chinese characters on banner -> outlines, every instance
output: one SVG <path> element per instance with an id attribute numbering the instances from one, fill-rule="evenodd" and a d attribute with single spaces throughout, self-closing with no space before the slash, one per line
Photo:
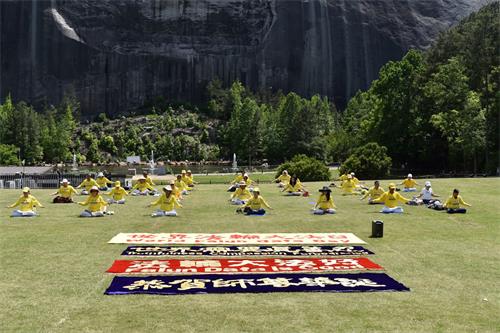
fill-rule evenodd
<path id="1" fill-rule="evenodd" d="M 192 259 L 176 260 L 116 260 L 113 264 L 107 271 L 108 273 L 131 274 L 200 273 L 252 273 L 275 272 L 307 272 L 377 270 L 382 270 L 383 268 L 366 258 L 354 258 L 292 259 L 285 258 L 281 259 L 204 259 L 200 260 Z"/>
<path id="2" fill-rule="evenodd" d="M 246 275 L 235 274 L 184 276 L 177 276 L 115 277 L 105 293 L 109 295 L 130 294 L 162 294 L 166 295 L 212 293 L 249 293 L 286 292 L 354 292 L 399 291 L 410 291 L 407 287 L 385 274 L 361 273 L 357 274 L 277 274 L 273 275 L 259 274 Z"/>
<path id="3" fill-rule="evenodd" d="M 370 255 L 374 253 L 361 246 L 173 246 L 129 246 L 122 254 L 122 256 L 141 256 L 145 257 L 178 256 L 226 256 L 230 257 L 247 256 L 349 256 Z"/>
<path id="4" fill-rule="evenodd" d="M 362 244 L 366 243 L 352 233 L 277 233 L 259 234 L 226 233 L 216 234 L 180 233 L 120 233 L 111 239 L 108 243 L 149 244 L 159 245 L 164 244 L 203 244 L 207 245 L 230 244 L 253 244 L 257 245 L 278 244 Z"/>

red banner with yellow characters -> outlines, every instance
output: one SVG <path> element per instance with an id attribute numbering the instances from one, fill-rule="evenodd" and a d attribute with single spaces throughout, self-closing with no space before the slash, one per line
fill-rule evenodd
<path id="1" fill-rule="evenodd" d="M 208 273 L 255 273 L 274 272 L 278 273 L 289 272 L 334 272 L 376 270 L 383 270 L 383 268 L 377 264 L 366 258 L 310 258 L 305 259 L 287 258 L 274 258 L 272 259 L 185 259 L 181 260 L 177 259 L 167 260 L 116 260 L 113 264 L 107 271 L 108 273 L 125 274 L 158 274 L 173 273 L 177 274 Z"/>

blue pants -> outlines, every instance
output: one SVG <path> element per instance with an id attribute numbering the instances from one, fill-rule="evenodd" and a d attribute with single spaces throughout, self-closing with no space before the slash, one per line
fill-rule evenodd
<path id="1" fill-rule="evenodd" d="M 464 214 L 466 213 L 466 209 L 464 208 L 460 208 L 454 209 L 451 208 L 447 209 L 447 211 L 448 214 L 452 214 L 459 213 Z"/>
<path id="2" fill-rule="evenodd" d="M 257 210 L 253 210 L 249 208 L 245 209 L 245 214 L 248 215 L 264 215 L 266 213 L 264 209 L 260 208 L 262 209 Z"/>

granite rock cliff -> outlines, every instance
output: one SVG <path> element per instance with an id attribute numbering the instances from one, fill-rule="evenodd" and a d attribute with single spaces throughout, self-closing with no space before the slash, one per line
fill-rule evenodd
<path id="1" fill-rule="evenodd" d="M 11 92 L 14 100 L 25 100 L 37 105 L 58 103 L 65 94 L 75 94 L 81 102 L 83 114 L 90 115 L 102 112 L 113 114 L 139 107 L 159 96 L 172 100 L 201 100 L 207 82 L 217 77 L 228 84 L 237 78 L 254 89 L 269 88 L 295 91 L 306 96 L 318 93 L 329 96 L 342 106 L 358 89 L 365 89 L 375 77 L 380 67 L 389 60 L 399 59 L 409 48 L 426 49 L 439 33 L 490 1 L 485 0 L 202 0 L 83 0 L 76 1 L 42 0 L 38 1 L 0 1 L 0 98 Z"/>

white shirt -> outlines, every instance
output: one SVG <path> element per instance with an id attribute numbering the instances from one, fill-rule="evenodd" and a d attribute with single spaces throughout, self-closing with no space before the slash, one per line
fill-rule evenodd
<path id="1" fill-rule="evenodd" d="M 428 190 L 424 187 L 421 192 L 422 198 L 424 200 L 431 200 L 432 198 L 432 190 L 431 186 Z"/>

